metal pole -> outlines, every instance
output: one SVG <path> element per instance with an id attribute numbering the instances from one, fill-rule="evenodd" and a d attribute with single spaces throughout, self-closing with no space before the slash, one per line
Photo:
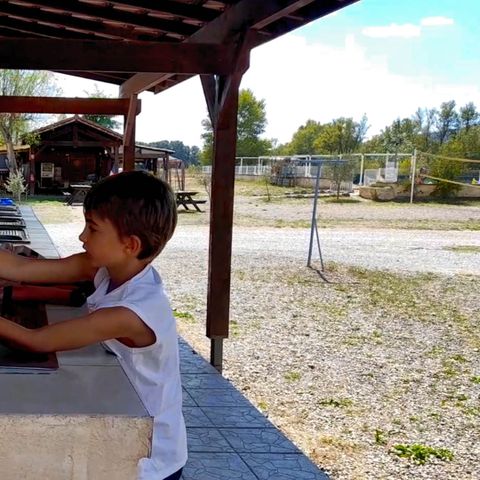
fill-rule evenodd
<path id="1" fill-rule="evenodd" d="M 361 154 L 361 159 L 360 174 L 359 185 L 363 186 L 364 184 L 364 154 Z"/>
<path id="2" fill-rule="evenodd" d="M 415 149 L 412 157 L 411 174 L 411 186 L 410 199 L 410 203 L 413 203 L 414 194 L 415 180 L 416 168 L 416 164 L 417 150 Z"/>
<path id="3" fill-rule="evenodd" d="M 311 226 L 310 238 L 308 258 L 307 262 L 307 266 L 310 267 L 311 265 L 311 260 L 313 247 L 314 231 L 316 231 L 316 217 L 318 198 L 319 193 L 320 171 L 320 167 L 321 163 L 319 162 L 317 166 L 317 170 L 315 190 L 313 206 Z M 320 255 L 321 256 L 320 248 L 320 244 L 318 242 Z M 322 262 L 322 270 L 323 268 L 323 260 Z M 317 233 L 317 240 L 318 238 L 318 231 Z"/>
<path id="4" fill-rule="evenodd" d="M 315 223 L 315 229 L 317 244 L 321 265 L 321 271 L 323 272 L 325 271 L 322 253 L 321 250 L 320 241 L 318 231 L 318 227 L 316 217 L 314 221 Z"/>

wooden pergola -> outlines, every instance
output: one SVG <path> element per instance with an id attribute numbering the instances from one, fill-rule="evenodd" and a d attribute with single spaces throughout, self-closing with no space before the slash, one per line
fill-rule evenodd
<path id="1" fill-rule="evenodd" d="M 54 71 L 119 85 L 119 99 L 37 98 L 0 97 L 0 112 L 58 113 L 88 113 L 124 115 L 124 170 L 134 169 L 135 119 L 140 110 L 137 95 L 146 90 L 159 93 L 195 75 L 200 75 L 214 134 L 212 177 L 206 333 L 211 340 L 211 362 L 218 370 L 222 369 L 223 339 L 228 337 L 235 153 L 236 143 L 238 91 L 242 76 L 248 68 L 251 49 L 359 0 L 30 0 L 1 0 L 0 5 L 0 69 L 37 69 Z"/>

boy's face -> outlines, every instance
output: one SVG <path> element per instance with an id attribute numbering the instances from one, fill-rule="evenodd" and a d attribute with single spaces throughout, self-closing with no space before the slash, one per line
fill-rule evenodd
<path id="1" fill-rule="evenodd" d="M 85 227 L 79 238 L 86 252 L 90 257 L 95 267 L 110 267 L 118 265 L 125 260 L 128 253 L 127 242 L 121 238 L 113 224 L 107 219 L 100 218 L 94 211 L 85 212 Z"/>

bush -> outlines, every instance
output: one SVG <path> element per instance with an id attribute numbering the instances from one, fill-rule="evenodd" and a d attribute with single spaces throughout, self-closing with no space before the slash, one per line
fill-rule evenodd
<path id="1" fill-rule="evenodd" d="M 22 172 L 19 171 L 15 172 L 11 172 L 6 182 L 6 188 L 8 192 L 12 193 L 13 196 L 19 203 L 21 199 L 21 194 L 26 191 L 26 187 L 25 180 L 23 176 Z"/>

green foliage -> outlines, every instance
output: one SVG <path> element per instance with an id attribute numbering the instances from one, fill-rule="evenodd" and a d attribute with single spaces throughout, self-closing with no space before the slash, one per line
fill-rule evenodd
<path id="1" fill-rule="evenodd" d="M 437 128 L 438 140 L 441 146 L 445 142 L 458 131 L 459 125 L 459 117 L 455 109 L 456 105 L 455 100 L 444 102 L 441 104 L 437 119 Z"/>
<path id="2" fill-rule="evenodd" d="M 384 445 L 388 442 L 387 441 L 385 438 L 385 432 L 381 431 L 383 430 L 376 429 L 375 432 L 375 443 L 379 445 Z"/>
<path id="3" fill-rule="evenodd" d="M 284 154 L 304 154 L 306 155 L 319 153 L 315 150 L 314 143 L 322 131 L 323 127 L 320 123 L 313 120 L 308 120 L 305 125 L 300 126 L 298 130 L 294 134 L 291 141 L 288 145 L 284 146 Z"/>
<path id="4" fill-rule="evenodd" d="M 259 138 L 265 131 L 267 121 L 265 107 L 265 101 L 256 99 L 252 91 L 248 89 L 240 90 L 237 119 L 237 139 L 236 156 L 253 157 L 263 156 L 269 153 L 272 147 L 272 140 Z M 202 126 L 204 130 L 201 136 L 203 141 L 203 147 L 200 156 L 200 160 L 203 165 L 211 164 L 213 156 L 213 128 L 209 118 L 202 120 Z"/>
<path id="5" fill-rule="evenodd" d="M 86 114 L 82 117 L 97 124 L 103 127 L 113 130 L 119 129 L 121 125 L 118 121 L 114 119 L 114 116 L 108 115 Z M 92 92 L 85 92 L 89 98 L 112 98 L 100 89 L 96 83 Z"/>
<path id="6" fill-rule="evenodd" d="M 463 106 L 465 107 L 460 108 L 460 116 L 459 114 L 461 128 L 463 128 L 468 131 L 470 127 L 474 126 L 479 121 L 480 115 L 472 101 Z"/>
<path id="7" fill-rule="evenodd" d="M 284 377 L 287 381 L 291 382 L 298 381 L 301 379 L 301 375 L 300 373 L 295 371 L 293 371 L 285 373 Z"/>
<path id="8" fill-rule="evenodd" d="M 186 166 L 197 165 L 199 162 L 200 149 L 196 146 L 189 146 L 185 145 L 182 141 L 176 140 L 172 141 L 166 140 L 161 140 L 144 144 L 151 147 L 169 149 L 174 151 L 174 156 L 184 161 Z"/>
<path id="9" fill-rule="evenodd" d="M 336 191 L 336 199 L 339 200 L 342 182 L 352 181 L 354 167 L 353 162 L 349 161 L 344 161 L 328 166 L 324 168 L 324 174 L 326 177 L 331 179 Z"/>
<path id="10" fill-rule="evenodd" d="M 397 444 L 392 447 L 392 452 L 400 457 L 409 459 L 418 464 L 424 464 L 432 457 L 434 457 L 444 461 L 451 461 L 455 455 L 450 450 L 442 448 L 436 448 L 420 444 L 404 445 L 406 444 Z"/>
<path id="11" fill-rule="evenodd" d="M 14 197 L 20 203 L 22 193 L 26 192 L 26 187 L 25 180 L 21 171 L 18 170 L 14 172 L 10 172 L 9 176 L 6 182 L 6 188 Z"/>
<path id="12" fill-rule="evenodd" d="M 314 152 L 322 154 L 340 154 L 351 153 L 357 151 L 363 140 L 368 129 L 366 116 L 364 116 L 361 121 L 357 123 L 351 118 L 345 118 L 343 117 L 336 119 L 329 123 L 324 125 L 314 142 Z"/>
<path id="13" fill-rule="evenodd" d="M 435 177 L 454 181 L 460 175 L 461 175 L 464 168 L 464 164 L 444 157 L 434 157 L 433 161 L 430 164 L 429 174 Z M 436 185 L 436 187 L 432 195 L 442 198 L 448 198 L 456 195 L 461 188 L 461 185 L 454 184 L 452 183 L 439 181 Z"/>
<path id="14" fill-rule="evenodd" d="M 56 87 L 53 74 L 43 71 L 13 70 L 0 70 L 0 93 L 5 96 L 53 96 L 59 93 L 59 89 Z M 13 172 L 17 170 L 17 165 L 13 146 L 20 143 L 23 136 L 28 132 L 32 125 L 39 121 L 39 117 L 31 114 L 19 113 L 0 113 L 0 136 L 7 148 L 7 155 Z"/>

